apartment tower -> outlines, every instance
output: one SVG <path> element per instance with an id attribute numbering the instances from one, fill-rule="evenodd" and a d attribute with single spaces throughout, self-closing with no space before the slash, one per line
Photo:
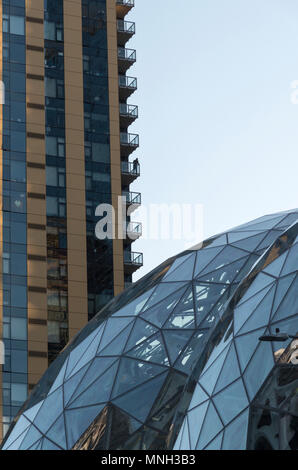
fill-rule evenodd
<path id="1" fill-rule="evenodd" d="M 134 0 L 0 0 L 2 50 L 0 68 L 1 79 L 5 86 L 5 103 L 1 108 L 1 189 L 2 195 L 1 226 L 1 284 L 0 335 L 5 346 L 5 362 L 0 371 L 0 441 L 5 433 L 12 419 L 49 364 L 70 339 L 114 296 L 131 283 L 133 272 L 142 265 L 142 254 L 132 252 L 132 241 L 141 235 L 141 225 L 131 221 L 125 209 L 135 209 L 141 202 L 141 194 L 130 191 L 130 184 L 141 174 L 138 160 L 131 155 L 139 146 L 138 135 L 130 133 L 128 129 L 138 116 L 138 107 L 127 103 L 137 87 L 137 79 L 130 76 L 129 70 L 136 60 L 136 52 L 126 46 L 135 33 L 135 24 L 126 18 L 134 6 Z M 95 209 L 101 204 L 112 204 L 115 209 L 114 239 L 98 239 L 95 234 L 95 226 L 100 219 Z M 125 202 L 124 207 L 118 206 L 118 199 L 122 196 Z M 118 234 L 122 231 L 126 233 L 123 240 Z"/>

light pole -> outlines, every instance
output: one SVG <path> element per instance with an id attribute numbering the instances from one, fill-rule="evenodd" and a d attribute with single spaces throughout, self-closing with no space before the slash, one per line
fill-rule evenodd
<path id="1" fill-rule="evenodd" d="M 277 327 L 276 332 L 277 333 L 270 335 L 264 335 L 260 337 L 259 338 L 260 341 L 267 342 L 283 342 L 289 339 L 298 339 L 298 335 L 290 335 L 286 333 L 281 333 L 279 329 Z"/>

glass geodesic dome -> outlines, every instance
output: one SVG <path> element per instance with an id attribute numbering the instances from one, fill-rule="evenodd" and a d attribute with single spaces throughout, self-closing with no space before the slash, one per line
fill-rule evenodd
<path id="1" fill-rule="evenodd" d="M 13 424 L 3 444 L 3 449 L 229 449 L 245 449 L 247 445 L 250 407 L 262 385 L 274 367 L 279 350 L 287 347 L 288 343 L 260 343 L 259 336 L 279 329 L 294 333 L 298 330 L 298 238 L 298 209 L 263 217 L 214 237 L 167 261 L 112 301 L 76 336 L 50 367 L 34 390 Z"/>

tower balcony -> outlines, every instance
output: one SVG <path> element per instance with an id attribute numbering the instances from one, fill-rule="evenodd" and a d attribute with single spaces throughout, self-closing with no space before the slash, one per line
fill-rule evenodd
<path id="1" fill-rule="evenodd" d="M 120 132 L 120 140 L 121 152 L 122 156 L 127 157 L 134 151 L 139 147 L 139 135 L 135 134 L 132 134 L 124 132 Z"/>
<path id="2" fill-rule="evenodd" d="M 132 242 L 138 239 L 142 236 L 142 223 L 138 222 L 127 222 L 125 227 L 123 228 L 126 228 L 127 237 L 126 241 L 131 242 Z"/>
<path id="3" fill-rule="evenodd" d="M 122 194 L 126 199 L 126 206 L 129 207 L 130 207 L 130 212 L 139 208 L 141 204 L 141 193 L 137 192 L 123 191 Z"/>
<path id="4" fill-rule="evenodd" d="M 137 89 L 137 79 L 133 77 L 128 77 L 124 75 L 120 75 L 119 78 L 119 97 L 121 101 L 126 101 Z"/>
<path id="5" fill-rule="evenodd" d="M 121 164 L 121 172 L 122 180 L 123 184 L 127 186 L 131 184 L 136 179 L 140 176 L 140 165 L 137 160 L 133 162 L 127 161 L 122 161 Z"/>
<path id="6" fill-rule="evenodd" d="M 138 106 L 124 103 L 120 103 L 120 127 L 123 128 L 130 126 L 138 117 Z"/>
<path id="7" fill-rule="evenodd" d="M 123 47 L 118 47 L 118 67 L 119 73 L 120 75 L 124 75 L 129 68 L 136 62 L 136 50 Z"/>
<path id="8" fill-rule="evenodd" d="M 125 46 L 126 43 L 134 36 L 135 32 L 135 23 L 133 22 L 121 20 L 117 20 L 117 41 L 119 46 Z"/>
<path id="9" fill-rule="evenodd" d="M 138 269 L 143 266 L 143 254 L 138 252 L 132 252 L 124 250 L 124 265 L 126 273 L 132 274 L 134 272 Z"/>
<path id="10" fill-rule="evenodd" d="M 130 11 L 134 6 L 135 5 L 134 0 L 116 0 L 116 4 L 117 18 L 123 19 Z"/>

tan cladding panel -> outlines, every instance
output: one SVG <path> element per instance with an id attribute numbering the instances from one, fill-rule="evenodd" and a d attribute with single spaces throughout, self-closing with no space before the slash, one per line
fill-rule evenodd
<path id="1" fill-rule="evenodd" d="M 31 162 L 45 164 L 45 110 L 29 105 L 45 105 L 44 80 L 27 77 L 29 73 L 44 78 L 44 52 L 40 50 L 30 50 L 30 46 L 44 47 L 44 28 L 43 23 L 26 20 L 26 71 L 27 75 L 26 90 L 27 114 L 26 113 L 27 127 L 27 162 Z M 37 318 L 42 319 L 47 311 L 47 270 L 46 261 L 32 259 L 32 254 L 46 258 L 47 248 L 46 230 L 35 230 L 28 226 L 27 231 L 28 244 L 27 248 L 28 256 L 28 317 L 31 318 L 32 312 L 36 312 Z M 27 200 L 28 224 L 33 221 L 37 223 L 46 223 L 46 181 L 45 168 L 34 168 L 27 166 L 27 194 Z M 37 357 L 29 353 L 33 351 L 41 352 L 47 356 L 48 350 L 47 327 L 44 325 L 28 325 L 28 376 L 29 384 L 33 375 L 35 384 L 45 371 L 48 365 L 47 357 Z M 40 21 L 44 19 L 44 0 L 26 0 L 26 17 L 36 19 Z"/>
<path id="2" fill-rule="evenodd" d="M 119 116 L 119 101 L 117 57 L 117 29 L 116 4 L 116 0 L 107 0 L 107 31 L 108 53 L 109 92 L 110 116 L 111 153 L 111 189 L 113 196 L 113 204 L 115 211 L 116 219 L 118 222 L 118 205 L 116 204 L 117 196 L 122 194 L 121 179 L 120 133 Z M 114 287 L 114 295 L 118 295 L 124 288 L 124 275 L 123 252 L 123 240 L 113 239 L 113 265 Z"/>
<path id="3" fill-rule="evenodd" d="M 81 0 L 64 0 L 64 56 L 65 78 L 65 123 L 66 145 L 66 171 L 67 205 L 68 280 L 69 340 L 88 322 L 87 265 L 86 228 L 85 174 L 84 137 L 83 73 L 82 40 L 82 7 Z"/>

